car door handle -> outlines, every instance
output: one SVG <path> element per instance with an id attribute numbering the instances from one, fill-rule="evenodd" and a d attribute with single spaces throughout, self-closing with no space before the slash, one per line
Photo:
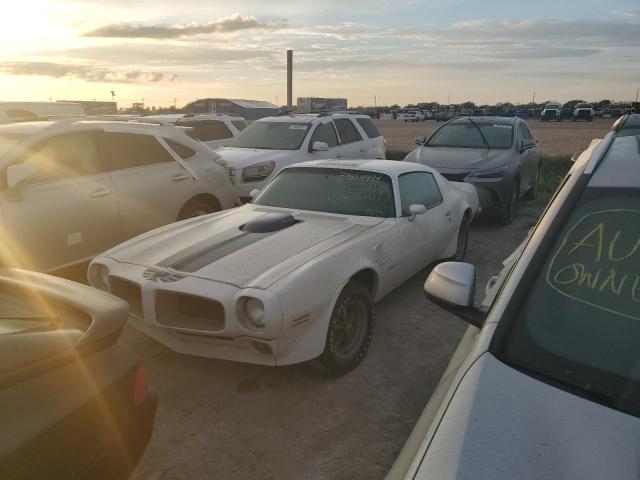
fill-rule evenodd
<path id="1" fill-rule="evenodd" d="M 338 153 L 336 153 L 335 156 L 335 158 L 342 158 L 342 154 Z"/>
<path id="2" fill-rule="evenodd" d="M 361 149 L 360 147 L 360 152 L 365 152 L 369 149 L 366 147 L 362 147 Z"/>
<path id="3" fill-rule="evenodd" d="M 446 211 L 445 214 L 445 216 L 450 217 L 452 214 L 452 212 L 450 211 Z"/>
<path id="4" fill-rule="evenodd" d="M 90 195 L 93 198 L 97 198 L 107 196 L 112 194 L 113 193 L 109 190 L 105 188 L 101 189 L 99 189 L 92 192 Z"/>
<path id="5" fill-rule="evenodd" d="M 186 174 L 177 174 L 172 177 L 172 181 L 182 181 L 191 178 L 191 176 Z"/>

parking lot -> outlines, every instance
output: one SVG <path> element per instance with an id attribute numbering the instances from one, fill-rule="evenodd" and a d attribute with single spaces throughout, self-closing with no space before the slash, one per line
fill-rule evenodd
<path id="1" fill-rule="evenodd" d="M 438 308 L 423 298 L 422 287 L 428 271 L 424 270 L 394 291 L 377 305 L 377 326 L 369 353 L 357 369 L 338 379 L 328 377 L 313 364 L 302 364 L 290 367 L 272 368 L 178 355 L 128 326 L 122 338 L 141 356 L 151 382 L 158 393 L 159 403 L 153 436 L 133 478 L 141 479 L 222 478 L 251 479 L 255 478 L 362 479 L 383 478 L 396 457 L 437 383 L 467 324 Z M 486 221 L 476 222 L 472 228 L 468 257 L 479 269 L 479 297 L 488 278 L 499 270 L 502 261 L 521 241 L 535 220 L 533 208 L 523 205 L 513 226 L 502 227 Z"/>
<path id="2" fill-rule="evenodd" d="M 585 149 L 593 138 L 602 138 L 611 127 L 615 119 L 597 119 L 592 122 L 573 122 L 569 121 L 557 122 L 542 122 L 538 119 L 527 119 L 526 121 L 539 143 L 544 154 L 548 155 L 569 154 Z M 396 120 L 376 120 L 378 127 L 387 140 L 387 149 L 391 151 L 409 151 L 415 148 L 415 141 L 416 137 L 431 135 L 442 123 L 431 120 L 425 122 L 407 123 Z"/>

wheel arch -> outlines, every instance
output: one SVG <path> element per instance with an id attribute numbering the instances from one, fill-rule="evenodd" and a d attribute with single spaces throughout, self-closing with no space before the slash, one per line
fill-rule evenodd
<path id="1" fill-rule="evenodd" d="M 212 194 L 208 193 L 200 193 L 190 198 L 181 208 L 178 214 L 178 219 L 182 219 L 186 210 L 187 210 L 189 206 L 198 201 L 202 201 L 207 203 L 215 207 L 218 211 L 222 210 L 220 202 L 216 196 Z"/>
<path id="2" fill-rule="evenodd" d="M 351 282 L 357 282 L 361 284 L 367 288 L 371 294 L 374 299 L 378 290 L 379 282 L 378 274 L 373 268 L 367 267 L 360 270 L 349 278 L 347 284 Z"/>

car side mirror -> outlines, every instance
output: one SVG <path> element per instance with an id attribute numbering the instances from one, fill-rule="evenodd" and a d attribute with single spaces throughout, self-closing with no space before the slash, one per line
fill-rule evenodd
<path id="1" fill-rule="evenodd" d="M 574 152 L 571 158 L 571 162 L 576 162 L 582 153 L 581 151 L 577 151 L 575 152 Z"/>
<path id="2" fill-rule="evenodd" d="M 328 144 L 324 142 L 320 141 L 314 141 L 312 147 L 312 152 L 322 152 L 329 151 L 330 148 Z"/>
<path id="3" fill-rule="evenodd" d="M 422 136 L 423 137 L 418 137 L 415 142 L 418 145 L 424 145 L 426 142 L 426 137 Z"/>
<path id="4" fill-rule="evenodd" d="M 7 181 L 7 186 L 10 188 L 18 188 L 26 183 L 38 175 L 38 170 L 35 166 L 28 164 L 21 163 L 19 164 L 14 164 L 9 166 L 6 171 Z"/>
<path id="5" fill-rule="evenodd" d="M 535 141 L 532 139 L 524 138 L 522 141 L 520 150 L 523 151 L 527 150 L 534 147 L 535 145 Z"/>
<path id="6" fill-rule="evenodd" d="M 411 204 L 409 207 L 409 221 L 413 221 L 417 215 L 425 214 L 427 210 L 425 205 L 418 204 Z"/>
<path id="7" fill-rule="evenodd" d="M 424 290 L 428 298 L 435 303 L 471 324 L 479 328 L 483 326 L 486 315 L 486 311 L 474 306 L 476 279 L 476 268 L 471 264 L 459 262 L 444 262 L 433 268 L 424 285 Z"/>
<path id="8" fill-rule="evenodd" d="M 256 198 L 259 194 L 260 193 L 260 189 L 254 189 L 250 191 L 249 195 L 251 199 L 252 200 Z"/>

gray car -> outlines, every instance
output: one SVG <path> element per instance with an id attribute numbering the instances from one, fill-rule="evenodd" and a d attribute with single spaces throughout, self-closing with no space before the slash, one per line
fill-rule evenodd
<path id="1" fill-rule="evenodd" d="M 422 137 L 415 140 L 419 147 L 408 154 L 405 160 L 423 164 L 435 168 L 448 180 L 470 183 L 477 188 L 483 213 L 496 216 L 502 224 L 509 224 L 513 221 L 519 199 L 524 196 L 535 197 L 535 185 L 540 165 L 541 153 L 536 140 L 523 120 L 517 117 L 487 117 L 461 117 L 449 121 L 442 126 L 428 139 Z"/>

